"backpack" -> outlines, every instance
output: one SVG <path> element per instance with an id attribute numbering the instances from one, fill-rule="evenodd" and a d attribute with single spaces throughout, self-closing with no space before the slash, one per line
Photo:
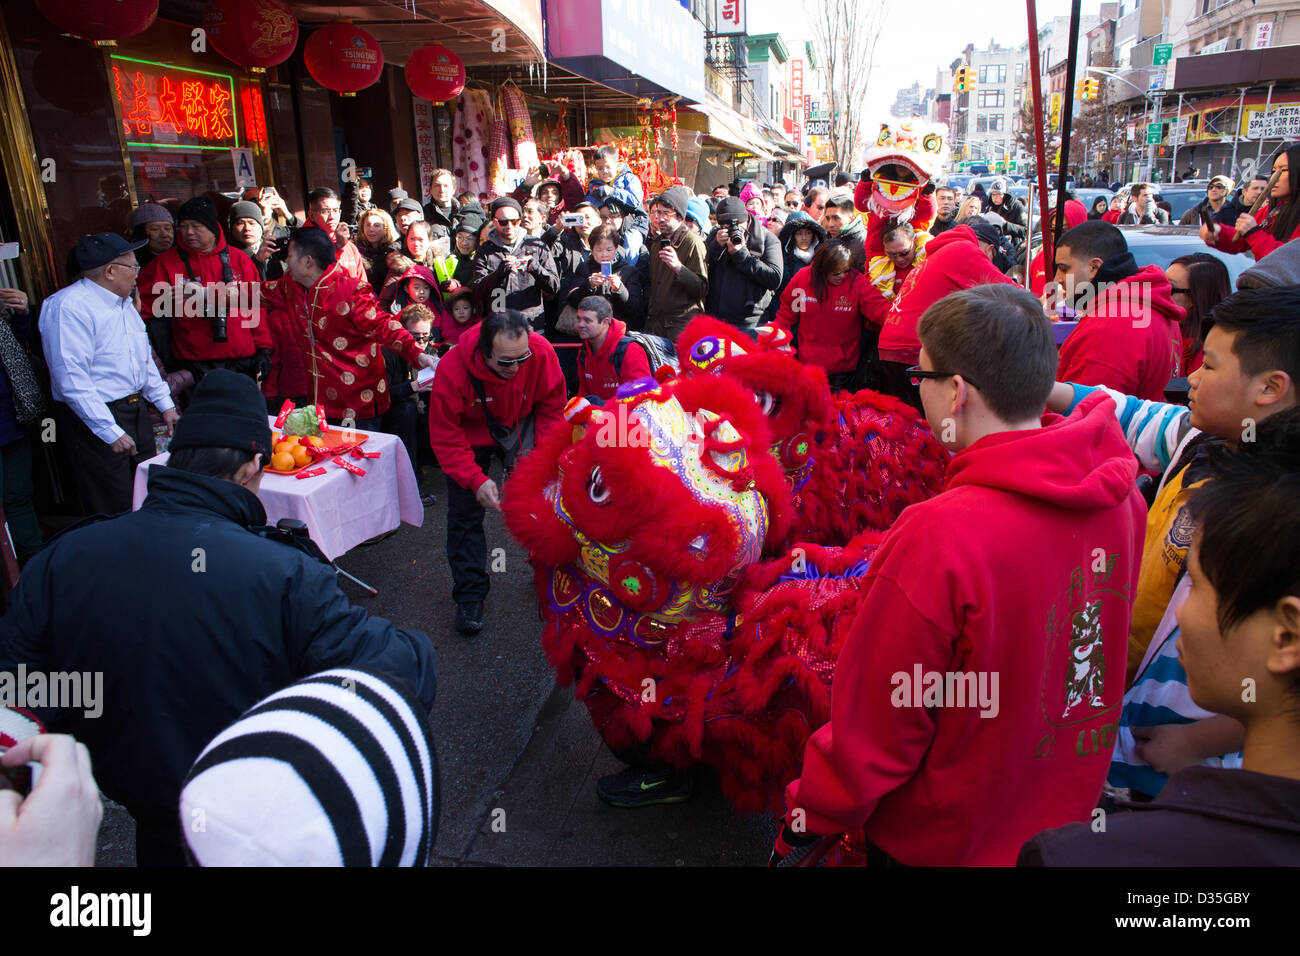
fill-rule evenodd
<path id="1" fill-rule="evenodd" d="M 611 357 L 611 361 L 616 375 L 621 379 L 621 368 L 628 347 L 634 343 L 645 351 L 652 376 L 656 373 L 660 367 L 668 365 L 675 374 L 679 371 L 678 357 L 675 345 L 667 338 L 643 332 L 627 331 L 619 341 Z"/>

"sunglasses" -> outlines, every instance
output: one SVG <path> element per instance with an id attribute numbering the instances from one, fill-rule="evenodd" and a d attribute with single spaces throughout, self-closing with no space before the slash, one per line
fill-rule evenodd
<path id="1" fill-rule="evenodd" d="M 411 333 L 414 340 L 418 343 L 426 343 L 430 341 L 432 337 L 431 333 Z"/>
<path id="2" fill-rule="evenodd" d="M 961 373 L 953 372 L 927 371 L 922 369 L 919 365 L 907 368 L 907 373 L 913 386 L 919 387 L 923 379 L 933 379 L 938 380 L 954 376 Z M 972 387 L 977 388 L 980 387 L 970 379 L 963 376 L 965 383 Z"/>
<path id="3" fill-rule="evenodd" d="M 504 359 L 493 357 L 496 364 L 503 367 L 511 367 L 516 365 L 520 365 L 528 360 L 532 355 L 531 350 L 518 358 L 512 359 Z"/>
<path id="4" fill-rule="evenodd" d="M 787 202 L 786 207 L 790 209 L 796 209 L 800 208 L 800 204 L 797 202 Z"/>
<path id="5" fill-rule="evenodd" d="M 494 221 L 497 225 L 502 226 L 513 224 L 519 222 L 519 218 L 494 218 Z"/>
<path id="6" fill-rule="evenodd" d="M 1190 296 L 1192 290 L 1189 288 L 1184 288 L 1171 285 L 1171 292 L 1174 294 L 1189 294 Z"/>

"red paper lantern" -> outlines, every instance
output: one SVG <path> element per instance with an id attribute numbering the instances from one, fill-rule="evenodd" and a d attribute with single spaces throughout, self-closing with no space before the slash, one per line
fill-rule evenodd
<path id="1" fill-rule="evenodd" d="M 459 56 L 441 44 L 434 43 L 422 46 L 413 52 L 405 65 L 405 75 L 408 86 L 414 95 L 439 104 L 459 95 L 465 86 L 467 70 Z"/>
<path id="2" fill-rule="evenodd" d="M 345 20 L 322 26 L 310 35 L 304 47 L 304 58 L 308 69 L 313 78 L 324 87 L 344 95 L 351 95 L 376 83 L 382 74 L 384 59 L 383 53 L 376 39 L 366 31 Z"/>
<path id="3" fill-rule="evenodd" d="M 61 31 L 105 44 L 141 33 L 154 23 L 158 12 L 158 0 L 36 0 L 36 4 L 41 13 Z"/>
<path id="4" fill-rule="evenodd" d="M 259 71 L 282 63 L 290 57 L 297 45 L 298 24 L 291 9 L 283 0 L 212 0 L 201 19 L 209 40 L 216 51 L 236 64 Z"/>

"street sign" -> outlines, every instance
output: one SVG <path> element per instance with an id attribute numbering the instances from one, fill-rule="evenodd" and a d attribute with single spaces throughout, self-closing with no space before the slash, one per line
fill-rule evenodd
<path id="1" fill-rule="evenodd" d="M 812 119 L 806 123 L 805 128 L 808 135 L 813 136 L 830 136 L 830 121 L 823 119 Z"/>
<path id="2" fill-rule="evenodd" d="M 1165 86 L 1166 72 L 1162 67 L 1161 69 L 1155 70 L 1150 74 L 1148 87 L 1149 91 L 1163 90 Z"/>
<path id="3" fill-rule="evenodd" d="M 1156 44 L 1153 53 L 1153 65 L 1158 66 L 1164 66 L 1170 62 L 1173 47 L 1172 43 Z"/>
<path id="4" fill-rule="evenodd" d="M 1162 123 L 1157 122 L 1153 123 L 1149 123 L 1147 127 L 1147 137 L 1146 141 L 1148 145 L 1156 145 L 1160 143 L 1162 134 Z"/>

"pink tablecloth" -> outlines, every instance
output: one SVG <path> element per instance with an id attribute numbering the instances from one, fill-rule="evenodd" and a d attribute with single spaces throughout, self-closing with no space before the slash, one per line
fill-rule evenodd
<path id="1" fill-rule="evenodd" d="M 304 521 L 313 540 L 331 560 L 338 557 L 365 540 L 398 527 L 400 521 L 418 527 L 423 523 L 424 513 L 413 468 L 402 442 L 395 436 L 372 431 L 362 450 L 382 453 L 378 459 L 348 459 L 368 472 L 362 478 L 328 461 L 326 474 L 303 480 L 265 470 L 258 493 L 271 526 L 286 516 Z M 146 497 L 149 468 L 166 463 L 169 456 L 165 453 L 140 464 L 135 475 L 133 509 L 138 509 Z"/>

